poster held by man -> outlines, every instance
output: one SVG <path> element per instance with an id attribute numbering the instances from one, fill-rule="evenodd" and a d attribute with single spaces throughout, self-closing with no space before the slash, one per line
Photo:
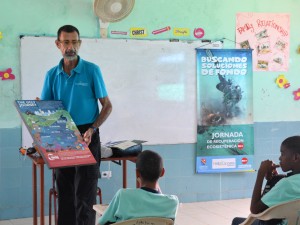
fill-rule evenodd
<path id="1" fill-rule="evenodd" d="M 61 101 L 16 100 L 15 105 L 21 117 L 33 139 L 33 144 L 42 157 L 49 168 L 56 168 L 74 166 L 96 164 L 95 160 L 87 145 L 83 140 L 82 136 L 79 131 L 69 113 L 65 109 Z"/>

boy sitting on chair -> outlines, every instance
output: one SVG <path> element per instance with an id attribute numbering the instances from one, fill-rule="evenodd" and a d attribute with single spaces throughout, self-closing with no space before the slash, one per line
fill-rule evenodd
<path id="1" fill-rule="evenodd" d="M 135 218 L 148 217 L 161 217 L 175 219 L 179 202 L 177 196 L 162 194 L 158 183 L 159 178 L 163 176 L 165 171 L 163 165 L 163 161 L 160 155 L 150 150 L 146 150 L 141 153 L 138 156 L 136 164 L 136 170 L 137 178 L 141 188 L 137 189 L 120 189 L 113 198 L 108 207 L 100 218 L 98 222 L 99 225 L 104 225 Z"/>
<path id="2" fill-rule="evenodd" d="M 284 172 L 292 171 L 286 175 L 278 175 L 276 169 L 280 165 L 275 165 L 272 161 L 268 160 L 261 162 L 260 168 L 259 168 L 252 196 L 250 209 L 251 213 L 256 214 L 260 213 L 269 208 L 276 205 L 293 200 L 300 199 L 300 136 L 293 136 L 286 139 L 282 142 L 280 150 L 281 154 L 279 158 L 281 170 Z M 252 224 L 280 224 L 283 220 L 278 220 L 262 221 L 257 220 Z M 232 225 L 237 225 L 243 222 L 246 218 L 235 217 L 232 222 Z M 264 177 L 268 180 L 264 191 L 261 193 Z"/>

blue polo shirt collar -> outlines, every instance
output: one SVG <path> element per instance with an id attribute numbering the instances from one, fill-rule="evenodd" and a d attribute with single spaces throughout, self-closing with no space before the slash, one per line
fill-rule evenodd
<path id="1" fill-rule="evenodd" d="M 71 71 L 73 71 L 77 74 L 79 74 L 81 72 L 83 65 L 83 61 L 80 57 L 79 55 L 78 57 L 78 63 L 76 67 Z M 64 59 L 61 59 L 60 63 L 59 61 L 58 73 L 60 74 L 64 73 L 63 68 L 63 63 Z"/>

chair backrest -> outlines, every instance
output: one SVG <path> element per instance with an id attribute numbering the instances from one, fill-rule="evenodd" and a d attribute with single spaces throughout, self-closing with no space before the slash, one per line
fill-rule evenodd
<path id="1" fill-rule="evenodd" d="M 142 217 L 144 218 L 140 218 L 130 219 L 128 220 L 115 223 L 113 224 L 116 225 L 173 225 L 174 223 L 174 221 L 173 220 L 168 218 L 154 217 Z"/>
<path id="2" fill-rule="evenodd" d="M 239 225 L 251 225 L 254 220 L 257 219 L 267 221 L 265 220 L 276 219 L 287 219 L 288 225 L 300 225 L 300 199 L 296 199 L 298 200 L 295 200 L 283 203 L 269 208 L 263 212 L 258 214 L 250 214 L 246 220 L 242 223 Z"/>

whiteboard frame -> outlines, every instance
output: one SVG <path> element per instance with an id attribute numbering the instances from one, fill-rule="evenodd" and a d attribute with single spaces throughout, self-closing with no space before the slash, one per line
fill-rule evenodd
<path id="1" fill-rule="evenodd" d="M 204 44 L 200 41 L 190 42 L 180 42 L 118 39 L 91 39 L 83 38 L 79 52 L 79 56 L 100 66 L 107 89 L 108 95 L 112 102 L 113 110 L 111 115 L 100 128 L 101 143 L 123 140 L 146 140 L 148 145 L 196 143 L 196 131 L 197 127 L 196 106 L 196 48 Z M 46 71 L 57 65 L 62 57 L 60 51 L 55 45 L 55 37 L 40 37 L 26 36 L 21 38 L 21 87 L 22 99 L 29 100 L 40 96 Z M 32 138 L 23 125 L 22 134 L 23 146 L 31 146 Z"/>

